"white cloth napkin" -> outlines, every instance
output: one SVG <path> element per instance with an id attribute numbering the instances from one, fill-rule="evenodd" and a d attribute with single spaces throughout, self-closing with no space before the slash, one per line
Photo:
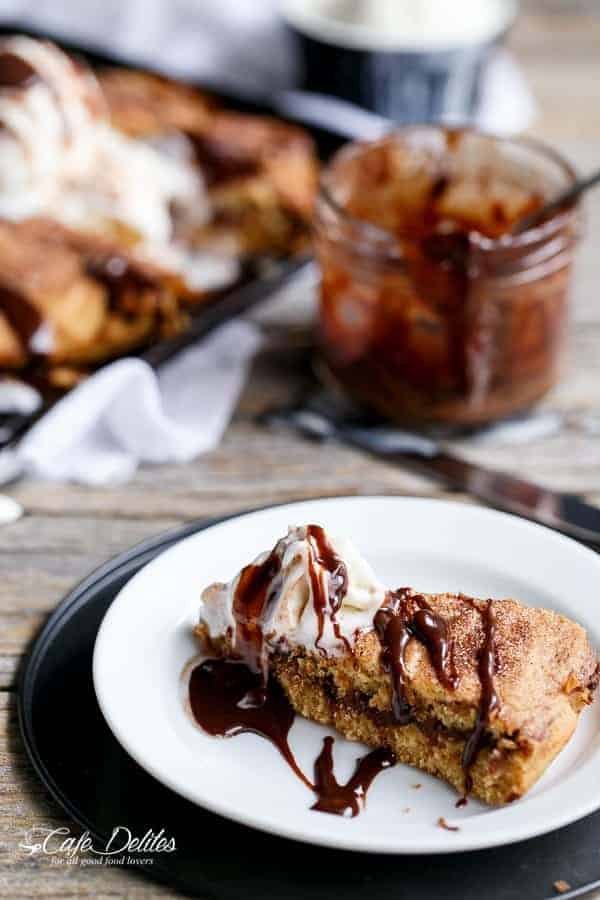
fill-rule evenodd
<path id="1" fill-rule="evenodd" d="M 140 463 L 185 462 L 217 446 L 236 406 L 252 360 L 262 341 L 259 329 L 249 322 L 235 321 L 222 327 L 203 342 L 179 355 L 157 374 L 141 359 L 126 358 L 105 367 L 66 396 L 32 428 L 15 451 L 6 451 L 0 455 L 0 483 L 22 473 L 51 480 L 72 481 L 96 486 L 124 482 L 130 478 Z"/>

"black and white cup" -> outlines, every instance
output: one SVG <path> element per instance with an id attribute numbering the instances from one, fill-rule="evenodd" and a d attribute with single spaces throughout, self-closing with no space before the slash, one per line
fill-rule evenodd
<path id="1" fill-rule="evenodd" d="M 298 45 L 303 90 L 339 97 L 400 123 L 443 121 L 468 123 L 474 120 L 478 108 L 483 74 L 496 48 L 503 42 L 518 12 L 518 0 L 281 0 L 281 12 Z"/>

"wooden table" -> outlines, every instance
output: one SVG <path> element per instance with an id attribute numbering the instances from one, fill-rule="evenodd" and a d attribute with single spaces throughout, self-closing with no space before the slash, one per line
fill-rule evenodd
<path id="1" fill-rule="evenodd" d="M 26 507 L 26 517 L 0 531 L 0 894 L 9 898 L 87 896 L 98 898 L 167 896 L 171 893 L 124 869 L 50 867 L 48 858 L 26 856 L 19 846 L 27 830 L 34 825 L 55 826 L 65 822 L 64 816 L 47 795 L 28 764 L 16 729 L 14 677 L 22 651 L 64 593 L 95 565 L 144 538 L 194 518 L 204 518 L 267 503 L 330 494 L 413 494 L 441 497 L 445 492 L 431 480 L 367 459 L 349 449 L 317 446 L 286 434 L 268 432 L 253 423 L 253 415 L 269 401 L 288 397 L 301 378 L 280 354 L 272 353 L 258 362 L 235 419 L 219 449 L 189 465 L 145 468 L 125 487 L 97 490 L 24 481 L 8 491 Z M 545 403 L 549 432 L 517 446 L 498 437 L 487 443 L 459 445 L 467 456 L 561 489 L 576 490 L 600 504 L 600 195 L 598 191 L 588 204 L 588 233 L 580 256 L 571 344 L 571 367 L 563 383 Z M 600 163 L 600 17 L 526 14 L 511 38 L 541 105 L 534 133 L 554 143 L 584 170 Z M 539 8 L 539 0 L 530 0 L 527 9 Z"/>

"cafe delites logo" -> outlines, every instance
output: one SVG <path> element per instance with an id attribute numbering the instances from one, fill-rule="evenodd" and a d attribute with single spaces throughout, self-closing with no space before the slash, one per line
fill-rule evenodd
<path id="1" fill-rule="evenodd" d="M 67 826 L 53 828 L 42 826 L 35 826 L 28 830 L 19 846 L 28 857 L 42 855 L 50 858 L 51 864 L 84 866 L 95 865 L 153 865 L 155 854 L 169 854 L 177 851 L 175 838 L 168 835 L 163 828 L 156 832 L 150 829 L 143 833 L 136 835 L 128 826 L 118 825 L 113 828 L 111 835 L 104 845 L 90 835 L 89 830 L 75 836 Z"/>

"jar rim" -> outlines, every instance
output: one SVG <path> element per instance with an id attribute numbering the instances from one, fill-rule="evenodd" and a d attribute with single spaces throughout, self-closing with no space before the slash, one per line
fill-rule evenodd
<path id="1" fill-rule="evenodd" d="M 437 41 L 427 40 L 422 35 L 408 40 L 392 33 L 386 32 L 373 25 L 344 21 L 339 18 L 328 15 L 326 11 L 307 8 L 305 0 L 281 0 L 280 7 L 285 22 L 297 32 L 323 44 L 332 46 L 341 51 L 356 50 L 380 54 L 425 54 L 438 55 L 464 52 L 473 48 L 490 46 L 502 40 L 512 28 L 520 10 L 520 0 L 502 0 L 495 11 L 496 19 L 492 26 L 479 35 L 463 40 L 451 37 Z"/>
<path id="2" fill-rule="evenodd" d="M 398 235 L 393 232 L 366 219 L 355 216 L 336 200 L 326 182 L 327 176 L 332 174 L 333 166 L 346 155 L 361 148 L 366 149 L 384 145 L 399 137 L 426 130 L 443 134 L 460 133 L 469 134 L 488 139 L 500 144 L 523 148 L 557 165 L 566 177 L 565 189 L 571 186 L 577 181 L 577 172 L 571 163 L 558 151 L 542 140 L 527 136 L 512 138 L 503 136 L 471 126 L 452 126 L 430 123 L 416 123 L 394 129 L 381 138 L 369 141 L 352 141 L 341 147 L 330 159 L 319 179 L 319 199 L 337 216 L 347 223 L 366 242 L 372 242 L 378 245 L 378 253 L 384 252 L 384 244 L 389 243 L 390 256 L 397 256 Z M 475 231 L 469 233 L 470 238 L 482 252 L 492 252 L 510 247 L 526 249 L 528 245 L 543 240 L 559 231 L 580 208 L 580 200 L 575 200 L 568 207 L 541 223 L 516 234 L 508 233 L 496 238 L 488 237 Z"/>

